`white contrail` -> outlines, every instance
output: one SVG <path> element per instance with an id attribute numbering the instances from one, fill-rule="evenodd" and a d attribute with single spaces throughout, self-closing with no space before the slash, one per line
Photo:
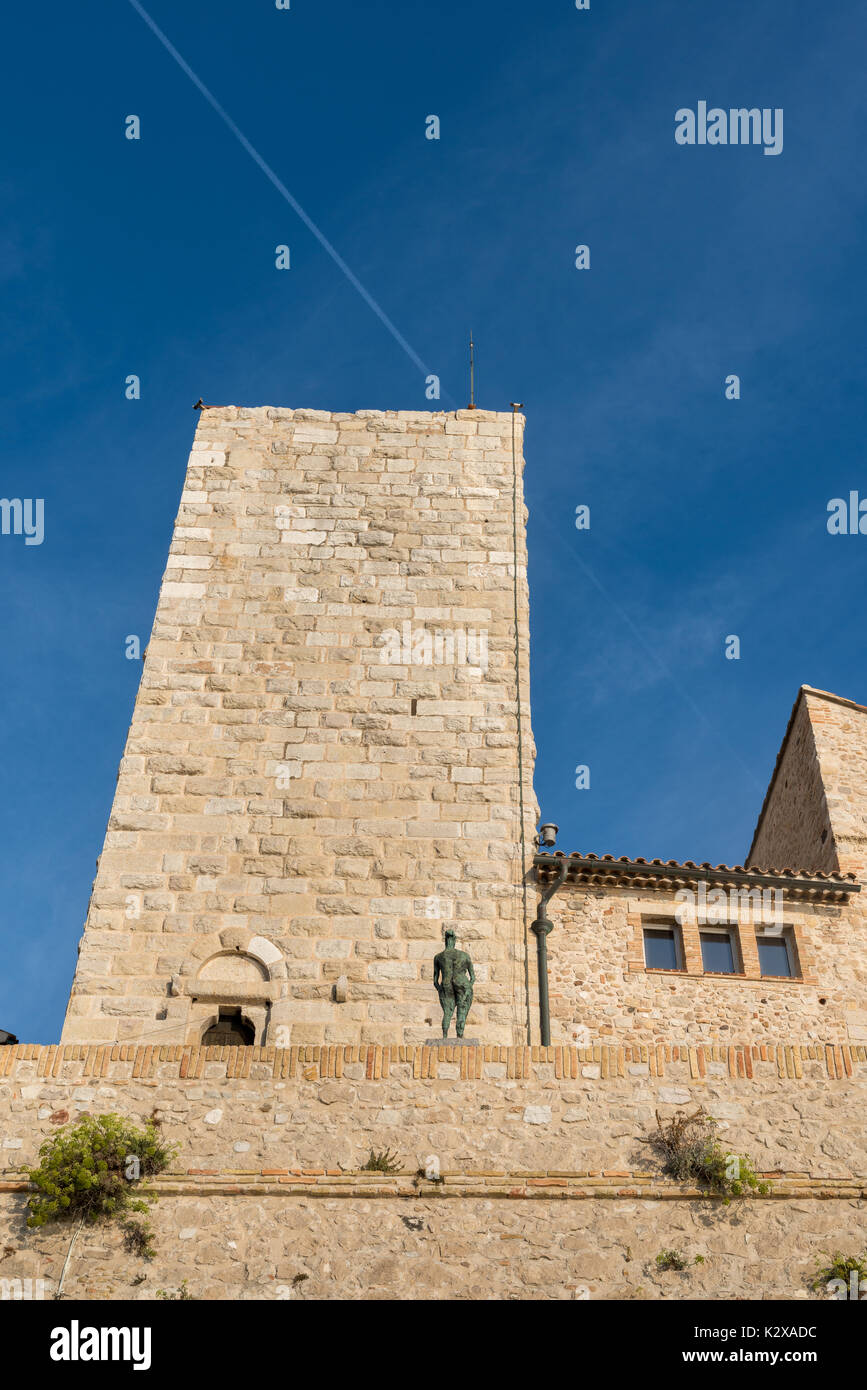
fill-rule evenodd
<path id="1" fill-rule="evenodd" d="M 239 142 L 310 231 L 418 369 L 425 377 L 432 373 L 326 237 L 250 142 L 232 119 L 137 0 L 128 1 L 141 17 L 182 70 L 198 89 Z"/>

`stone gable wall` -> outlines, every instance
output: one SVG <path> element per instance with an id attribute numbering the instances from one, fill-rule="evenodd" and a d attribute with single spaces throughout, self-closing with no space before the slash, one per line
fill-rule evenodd
<path id="1" fill-rule="evenodd" d="M 829 815 L 824 778 L 826 768 L 819 761 L 810 699 L 802 694 L 798 699 L 786 742 L 781 754 L 749 855 L 748 863 L 767 869 L 795 868 L 833 873 L 841 868 Z"/>
<path id="2" fill-rule="evenodd" d="M 788 866 L 855 873 L 861 882 L 867 882 L 867 710 L 844 699 L 803 686 L 797 702 L 786 741 L 760 819 L 748 860 L 751 864 L 777 868 Z"/>
<path id="3" fill-rule="evenodd" d="M 855 873 L 862 882 L 867 882 L 867 710 L 846 701 L 806 692 L 803 698 L 811 721 L 837 857 L 842 870 Z"/>

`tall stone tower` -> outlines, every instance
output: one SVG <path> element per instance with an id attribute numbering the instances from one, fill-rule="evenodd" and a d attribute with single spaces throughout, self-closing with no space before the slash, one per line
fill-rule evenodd
<path id="1" fill-rule="evenodd" d="M 528 600 L 522 470 L 523 416 L 482 411 L 330 413 L 310 410 L 225 407 L 201 412 L 85 929 L 62 1041 L 188 1043 L 220 1036 L 267 1044 L 420 1042 L 440 1026 L 431 962 L 449 925 L 476 962 L 476 995 L 467 1030 L 491 1043 L 526 1043 L 531 1012 L 524 877 L 532 864 L 534 748 L 530 726 Z"/>

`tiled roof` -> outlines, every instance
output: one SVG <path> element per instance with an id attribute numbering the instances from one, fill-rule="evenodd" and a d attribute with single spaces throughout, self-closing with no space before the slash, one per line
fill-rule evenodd
<path id="1" fill-rule="evenodd" d="M 693 881 L 741 883 L 756 887 L 769 886 L 788 887 L 802 892 L 845 894 L 859 891 L 860 887 L 854 873 L 832 875 L 818 870 L 804 870 L 792 868 L 770 869 L 752 866 L 700 863 L 685 861 L 620 857 L 573 853 L 569 855 L 557 850 L 553 853 L 538 852 L 534 861 L 540 881 L 548 883 L 561 872 L 565 862 L 567 883 L 617 884 L 626 881 L 643 885 L 652 883 L 661 886 Z"/>

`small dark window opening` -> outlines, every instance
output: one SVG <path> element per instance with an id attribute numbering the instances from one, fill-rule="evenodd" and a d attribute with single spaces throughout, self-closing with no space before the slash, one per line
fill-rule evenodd
<path id="1" fill-rule="evenodd" d="M 731 932 L 700 932 L 700 942 L 704 972 L 732 974 L 737 973 L 735 954 Z"/>
<path id="2" fill-rule="evenodd" d="M 417 711 L 417 698 L 411 698 L 411 715 L 416 715 Z"/>
<path id="3" fill-rule="evenodd" d="M 242 1046 L 253 1045 L 255 1041 L 255 1029 L 247 1020 L 242 1018 L 240 1008 L 220 1008 L 218 1020 L 205 1031 L 202 1040 L 202 1046 Z"/>
<path id="4" fill-rule="evenodd" d="M 776 977 L 793 977 L 793 972 L 791 958 L 788 943 L 784 937 L 774 937 L 758 935 L 757 942 L 761 976 Z"/>
<path id="5" fill-rule="evenodd" d="M 677 937 L 674 929 L 660 928 L 644 928 L 645 965 L 650 969 L 677 970 L 681 968 Z"/>

